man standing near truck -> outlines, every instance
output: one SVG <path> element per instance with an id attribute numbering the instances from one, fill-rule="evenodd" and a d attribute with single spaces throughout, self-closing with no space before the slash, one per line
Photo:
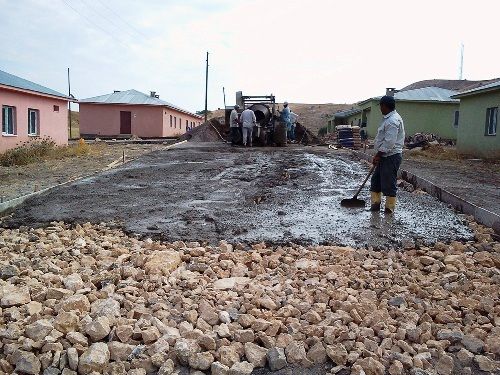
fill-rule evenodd
<path id="1" fill-rule="evenodd" d="M 256 117 L 254 112 L 250 109 L 246 109 L 242 112 L 241 117 L 243 136 L 243 146 L 247 146 L 252 147 L 252 146 L 253 129 L 256 124 Z"/>
<path id="2" fill-rule="evenodd" d="M 287 137 L 288 141 L 291 141 L 290 137 L 291 137 L 292 126 L 291 119 L 291 111 L 289 107 L 289 104 L 286 100 L 283 104 L 284 106 L 283 110 L 281 113 L 281 120 L 285 123 L 287 131 Z"/>
<path id="3" fill-rule="evenodd" d="M 386 196 L 385 212 L 391 214 L 394 212 L 396 204 L 397 180 L 398 171 L 402 161 L 402 152 L 404 144 L 405 133 L 403 120 L 396 110 L 396 105 L 394 97 L 390 96 L 383 96 L 380 101 L 380 108 L 383 118 L 376 135 L 374 143 L 374 147 L 376 154 L 373 159 L 373 163 L 376 167 L 371 180 L 371 211 L 380 211 L 382 194 Z"/>
<path id="4" fill-rule="evenodd" d="M 291 142 L 295 142 L 296 138 L 296 126 L 297 120 L 299 116 L 295 113 L 291 111 L 290 114 L 291 129 L 289 139 L 290 137 Z"/>
<path id="5" fill-rule="evenodd" d="M 240 136 L 240 130 L 239 128 L 240 124 L 238 110 L 240 107 L 239 105 L 235 105 L 233 110 L 231 111 L 230 118 L 231 143 L 232 146 L 234 146 L 239 142 Z"/>

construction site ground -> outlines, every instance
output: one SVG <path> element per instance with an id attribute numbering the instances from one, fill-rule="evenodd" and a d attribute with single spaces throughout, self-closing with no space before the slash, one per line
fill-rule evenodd
<path id="1" fill-rule="evenodd" d="M 407 153 L 404 159 L 403 168 L 415 174 L 432 182 L 436 185 L 478 206 L 486 209 L 495 213 L 500 214 L 500 162 L 494 162 L 477 159 L 438 160 L 430 158 L 416 158 Z"/>
<path id="2" fill-rule="evenodd" d="M 18 166 L 6 167 L 0 166 L 0 195 L 5 201 L 29 194 L 35 191 L 54 186 L 62 183 L 98 172 L 115 161 L 123 158 L 123 152 L 125 152 L 125 161 L 153 151 L 166 147 L 164 145 L 109 143 L 93 144 L 90 153 L 77 157 L 73 157 L 54 160 L 44 160 L 23 166 Z"/>
<path id="3" fill-rule="evenodd" d="M 135 149 L 141 156 L 125 164 L 32 197 L 0 221 L 0 345 L 0 375 L 16 373 L 92 374 L 149 375 L 167 374 L 322 375 L 328 374 L 405 375 L 497 375 L 500 368 L 499 272 L 500 246 L 491 229 L 479 225 L 421 191 L 401 190 L 398 208 L 394 216 L 340 207 L 340 199 L 352 196 L 370 167 L 350 151 L 308 146 L 242 149 L 223 144 L 187 142 L 168 149 Z M 439 162 L 450 176 L 454 168 L 437 161 L 427 169 L 437 176 Z M 360 197 L 369 199 L 367 188 Z M 486 182 L 477 178 L 478 188 Z M 467 172 L 472 176 L 479 168 Z"/>
<path id="4" fill-rule="evenodd" d="M 340 207 L 340 200 L 352 196 L 368 170 L 368 165 L 360 161 L 347 150 L 330 150 L 325 147 L 254 148 L 250 149 L 235 148 L 219 143 L 190 143 L 172 149 L 155 151 L 121 167 L 52 190 L 25 202 L 6 223 L 12 226 L 39 226 L 54 220 L 69 222 L 115 222 L 131 233 L 172 241 L 180 240 L 216 243 L 220 240 L 249 243 L 264 242 L 275 244 L 283 243 L 318 244 L 328 243 L 381 249 L 396 248 L 407 243 L 431 243 L 438 241 L 470 239 L 470 232 L 463 219 L 444 204 L 424 193 L 401 191 L 396 215 L 374 214 L 364 209 L 348 209 Z M 360 197 L 370 200 L 366 188 Z"/>

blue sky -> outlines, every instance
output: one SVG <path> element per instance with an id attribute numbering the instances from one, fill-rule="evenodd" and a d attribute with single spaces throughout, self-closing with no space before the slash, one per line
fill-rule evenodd
<path id="1" fill-rule="evenodd" d="M 279 100 L 313 103 L 340 103 L 353 102 L 383 93 L 385 87 L 402 87 L 417 80 L 436 78 L 458 78 L 460 42 L 465 44 L 464 76 L 468 79 L 486 79 L 500 76 L 497 25 L 489 19 L 491 14 L 500 14 L 500 2 L 493 0 L 478 0 L 464 3 L 448 0 L 395 1 L 275 0 L 141 0 L 0 0 L 0 43 L 4 50 L 0 57 L 0 69 L 63 92 L 67 92 L 66 69 L 70 66 L 72 79 L 72 92 L 79 99 L 132 88 L 145 92 L 156 90 L 163 99 L 194 111 L 204 107 L 204 64 L 206 50 L 210 51 L 209 108 L 215 108 L 223 106 L 222 86 L 226 87 L 228 105 L 234 103 L 234 91 L 241 90 L 247 94 L 276 94 Z"/>

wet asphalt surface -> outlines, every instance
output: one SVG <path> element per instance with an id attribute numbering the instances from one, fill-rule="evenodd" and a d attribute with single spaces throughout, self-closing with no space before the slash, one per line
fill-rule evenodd
<path id="1" fill-rule="evenodd" d="M 250 149 L 234 148 L 220 144 L 188 143 L 169 150 L 153 152 L 121 167 L 50 191 L 27 201 L 14 212 L 13 216 L 4 221 L 4 226 L 17 227 L 22 225 L 41 226 L 55 220 L 70 222 L 115 222 L 130 233 L 171 241 L 180 240 L 216 243 L 220 240 L 253 243 L 263 241 L 273 244 L 293 242 L 303 244 L 327 243 L 383 249 L 396 248 L 407 241 L 422 243 L 467 239 L 471 237 L 471 233 L 464 221 L 444 204 L 427 195 L 400 191 L 397 212 L 394 216 L 370 212 L 365 209 L 350 209 L 339 206 L 341 199 L 351 197 L 367 172 L 369 166 L 360 162 L 347 151 L 335 151 L 320 147 L 257 148 Z M 359 197 L 369 201 L 368 187 Z"/>

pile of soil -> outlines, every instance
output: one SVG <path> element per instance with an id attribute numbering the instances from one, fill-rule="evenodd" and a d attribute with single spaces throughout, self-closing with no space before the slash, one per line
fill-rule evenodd
<path id="1" fill-rule="evenodd" d="M 296 128 L 295 133 L 297 142 L 303 144 L 319 144 L 320 140 L 316 135 L 303 125 L 301 123 L 297 122 L 296 124 Z"/>
<path id="2" fill-rule="evenodd" d="M 221 136 L 225 138 L 225 136 L 229 131 L 228 127 L 221 123 L 220 119 L 213 118 L 199 126 L 186 133 L 179 138 L 180 141 L 188 140 L 194 142 L 214 142 L 221 141 Z"/>

